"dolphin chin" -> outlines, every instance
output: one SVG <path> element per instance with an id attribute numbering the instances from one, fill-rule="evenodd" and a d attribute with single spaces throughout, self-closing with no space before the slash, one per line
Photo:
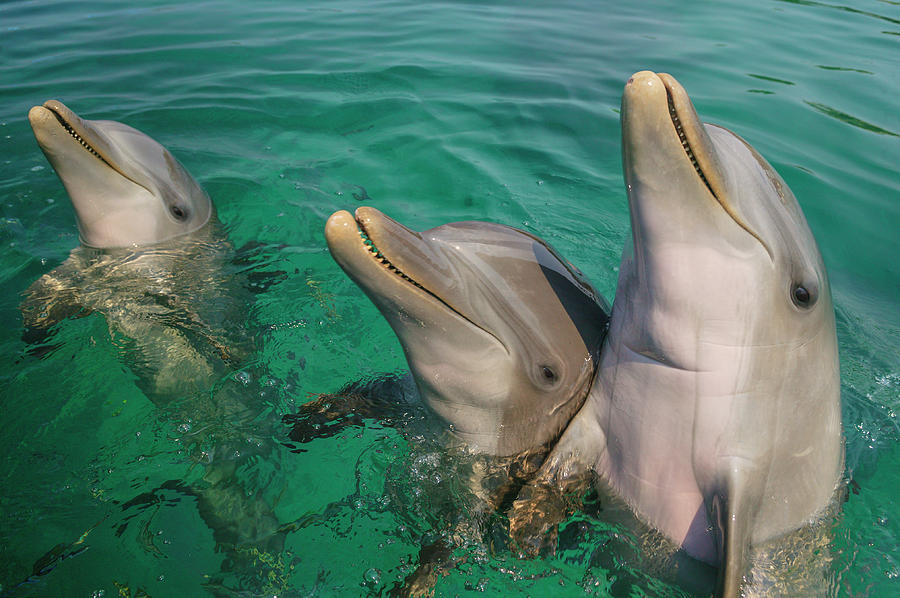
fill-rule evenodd
<path id="1" fill-rule="evenodd" d="M 64 184 L 75 209 L 82 243 L 91 247 L 105 248 L 150 245 L 199 230 L 215 217 L 215 211 L 207 195 L 192 177 L 164 147 L 139 131 L 121 123 L 110 121 L 93 121 L 82 119 L 58 100 L 49 100 L 42 105 L 33 107 L 28 116 L 38 144 Z"/>
<path id="2" fill-rule="evenodd" d="M 601 439 L 593 468 L 645 520 L 694 557 L 720 567 L 719 596 L 738 596 L 755 547 L 814 522 L 834 501 L 843 470 L 839 372 L 833 307 L 823 262 L 798 203 L 782 179 L 748 143 L 726 129 L 701 123 L 684 89 L 672 76 L 642 71 L 628 80 L 622 101 L 623 161 L 630 209 L 634 251 L 623 255 L 610 330 L 603 347 L 597 380 L 575 430 L 591 430 Z"/>
<path id="3" fill-rule="evenodd" d="M 476 452 L 504 456 L 543 449 L 556 438 L 584 401 L 594 372 L 598 351 L 607 321 L 604 301 L 576 270 L 537 237 L 502 225 L 480 222 L 451 223 L 423 232 L 412 231 L 372 208 L 358 208 L 355 217 L 344 211 L 333 214 L 326 225 L 326 239 L 334 259 L 371 299 L 391 325 L 401 343 L 414 378 L 425 403 L 448 424 L 454 435 Z"/>

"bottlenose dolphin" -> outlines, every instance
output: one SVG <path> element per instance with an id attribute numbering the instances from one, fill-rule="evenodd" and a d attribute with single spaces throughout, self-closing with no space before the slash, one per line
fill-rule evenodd
<path id="1" fill-rule="evenodd" d="M 467 507 L 465 523 L 457 522 L 453 537 L 481 535 L 487 518 L 482 516 L 506 507 L 538 471 L 550 449 L 584 401 L 596 371 L 598 351 L 607 327 L 609 306 L 575 268 L 538 237 L 507 226 L 484 222 L 453 222 L 422 232 L 410 230 L 371 207 L 360 207 L 353 216 L 344 210 L 331 215 L 324 232 L 333 258 L 373 301 L 399 337 L 419 395 L 413 397 L 401 379 L 352 386 L 303 406 L 294 423 L 291 438 L 301 441 L 322 435 L 321 419 L 331 420 L 325 434 L 330 434 L 362 416 L 406 425 L 416 408 L 409 403 L 421 400 L 449 435 L 449 447 L 461 449 L 458 462 L 475 503 Z M 420 565 L 397 590 L 404 595 L 428 595 L 439 572 L 452 564 L 452 547 L 442 539 L 421 548 Z M 519 512 L 530 515 L 542 509 L 543 493 L 519 502 Z"/>
<path id="2" fill-rule="evenodd" d="M 360 207 L 354 216 L 344 210 L 331 215 L 324 231 L 333 258 L 372 300 L 397 333 L 423 402 L 446 423 L 453 435 L 473 451 L 498 456 L 509 456 L 544 449 L 556 439 L 585 400 L 596 367 L 598 350 L 607 325 L 606 303 L 577 270 L 536 237 L 507 226 L 483 222 L 450 223 L 420 233 L 407 228 L 371 207 Z"/>
<path id="3" fill-rule="evenodd" d="M 623 253 L 609 331 L 603 345 L 597 377 L 589 397 L 549 457 L 542 475 L 564 477 L 587 466 L 647 523 L 660 531 L 690 556 L 719 567 L 718 595 L 738 596 L 748 569 L 749 549 L 814 522 L 833 504 L 842 479 L 843 457 L 838 356 L 833 308 L 823 260 L 797 201 L 781 177 L 748 143 L 723 127 L 702 124 L 686 92 L 671 75 L 639 72 L 627 81 L 622 102 L 623 163 L 631 217 L 633 250 Z"/>
<path id="4" fill-rule="evenodd" d="M 135 383 L 169 419 L 186 423 L 180 443 L 196 462 L 204 463 L 204 481 L 191 486 L 174 485 L 197 498 L 200 511 L 217 541 L 228 546 L 268 543 L 278 549 L 282 540 L 274 536 L 279 525 L 268 505 L 248 494 L 234 480 L 236 451 L 246 458 L 267 434 L 256 419 L 263 406 L 257 405 L 241 383 L 229 379 L 257 351 L 251 330 L 245 324 L 247 307 L 253 295 L 243 275 L 247 265 L 235 263 L 236 255 L 220 224 L 208 195 L 167 149 L 148 136 L 120 122 L 83 120 L 57 100 L 32 108 L 28 115 L 37 141 L 63 183 L 74 206 L 81 242 L 63 263 L 37 280 L 25 291 L 22 306 L 26 340 L 32 343 L 33 354 L 42 352 L 60 321 L 93 313 L 102 314 L 125 363 L 135 374 Z"/>

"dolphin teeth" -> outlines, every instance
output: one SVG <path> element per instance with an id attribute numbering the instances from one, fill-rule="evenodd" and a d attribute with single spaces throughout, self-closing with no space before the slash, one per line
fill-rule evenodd
<path id="1" fill-rule="evenodd" d="M 670 91 L 666 89 L 668 104 L 671 120 L 683 148 L 700 178 L 707 187 L 714 197 L 717 197 L 699 164 L 683 129 L 683 126 L 677 113 Z"/>
<path id="2" fill-rule="evenodd" d="M 112 167 L 84 138 L 74 130 L 74 128 L 59 115 L 54 110 L 53 113 L 57 120 L 63 127 L 68 134 L 90 153 L 111 167 Z"/>
<path id="3" fill-rule="evenodd" d="M 364 247 L 373 257 L 377 261 L 384 266 L 387 271 L 392 272 L 399 277 L 404 280 L 427 293 L 432 294 L 426 288 L 417 282 L 392 263 L 388 259 L 375 245 L 361 223 L 357 221 L 358 232 Z"/>

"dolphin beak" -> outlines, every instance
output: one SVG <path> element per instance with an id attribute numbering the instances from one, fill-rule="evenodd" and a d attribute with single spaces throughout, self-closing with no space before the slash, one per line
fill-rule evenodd
<path id="1" fill-rule="evenodd" d="M 379 305 L 382 297 L 416 297 L 428 304 L 436 304 L 475 326 L 481 328 L 454 305 L 448 297 L 453 278 L 449 263 L 423 235 L 406 227 L 372 207 L 361 207 L 356 210 L 355 216 L 346 211 L 335 212 L 327 221 L 325 229 L 326 242 L 334 259 L 349 276 Z"/>
<path id="2" fill-rule="evenodd" d="M 623 116 L 637 113 L 638 117 L 656 123 L 656 127 L 662 129 L 654 132 L 660 137 L 671 138 L 673 133 L 681 146 L 685 157 L 691 164 L 696 174 L 711 194 L 721 203 L 727 195 L 723 181 L 722 169 L 715 152 L 712 142 L 691 101 L 683 87 L 670 75 L 663 73 L 657 74 L 650 71 L 640 71 L 628 79 L 623 96 Z"/>
<path id="3" fill-rule="evenodd" d="M 696 178 L 733 221 L 760 242 L 771 257 L 771 252 L 767 244 L 748 224 L 736 208 L 725 183 L 725 170 L 706 127 L 699 117 L 685 89 L 670 74 L 641 71 L 631 76 L 626 84 L 622 101 L 623 143 L 626 172 L 629 168 L 629 148 L 635 144 L 652 142 L 665 146 L 667 156 L 683 156 L 682 164 L 690 164 Z M 680 152 L 675 149 L 676 143 L 682 147 Z M 669 163 L 665 168 L 674 168 Z"/>
<path id="4" fill-rule="evenodd" d="M 116 163 L 115 154 L 105 137 L 94 128 L 90 121 L 83 119 L 58 100 L 48 100 L 43 105 L 31 107 L 28 117 L 38 143 L 44 151 L 52 153 L 64 139 L 69 138 L 108 167 L 112 169 L 125 178 L 142 187 L 147 187 L 125 173 Z"/>

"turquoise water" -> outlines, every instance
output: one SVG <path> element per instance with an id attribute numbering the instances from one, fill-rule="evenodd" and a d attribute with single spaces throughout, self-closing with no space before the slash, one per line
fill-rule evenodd
<path id="1" fill-rule="evenodd" d="M 127 354 L 99 313 L 60 324 L 52 351 L 32 355 L 22 338 L 21 294 L 32 282 L 61 263 L 78 243 L 73 211 L 57 178 L 34 142 L 25 114 L 32 105 L 57 97 L 85 118 L 122 120 L 167 146 L 210 193 L 236 247 L 259 242 L 253 269 L 285 275 L 247 306 L 245 322 L 259 347 L 226 377 L 245 392 L 262 423 L 347 383 L 405 369 L 402 351 L 385 321 L 328 256 L 321 229 L 332 211 L 371 204 L 415 229 L 466 219 L 492 220 L 529 230 L 547 239 L 612 299 L 628 218 L 621 173 L 618 112 L 622 86 L 632 72 L 646 68 L 673 73 L 686 88 L 703 118 L 738 131 L 776 167 L 797 195 L 820 245 L 831 278 L 838 321 L 848 465 L 854 484 L 833 542 L 835 595 L 900 596 L 900 519 L 896 498 L 900 485 L 900 190 L 900 4 L 886 0 L 842 4 L 799 0 L 757 2 L 638 3 L 564 2 L 520 4 L 367 2 L 148 2 L 135 9 L 111 2 L 6 2 L 0 5 L 0 398 L 0 593 L 29 596 L 193 596 L 224 586 L 266 595 L 349 596 L 381 593 L 408 573 L 422 541 L 439 527 L 441 480 L 418 474 L 417 461 L 433 455 L 377 422 L 304 444 L 294 453 L 274 431 L 235 474 L 245 492 L 271 507 L 279 522 L 291 525 L 280 548 L 260 547 L 237 565 L 217 545 L 187 486 L 203 475 L 183 446 L 180 411 L 160 408 L 142 393 Z M 459 548 L 464 561 L 437 585 L 438 595 L 678 595 L 678 590 L 650 574 L 603 567 L 592 556 L 613 533 L 588 516 L 576 513 L 566 524 L 571 541 L 558 555 L 530 561 L 476 544 Z"/>

